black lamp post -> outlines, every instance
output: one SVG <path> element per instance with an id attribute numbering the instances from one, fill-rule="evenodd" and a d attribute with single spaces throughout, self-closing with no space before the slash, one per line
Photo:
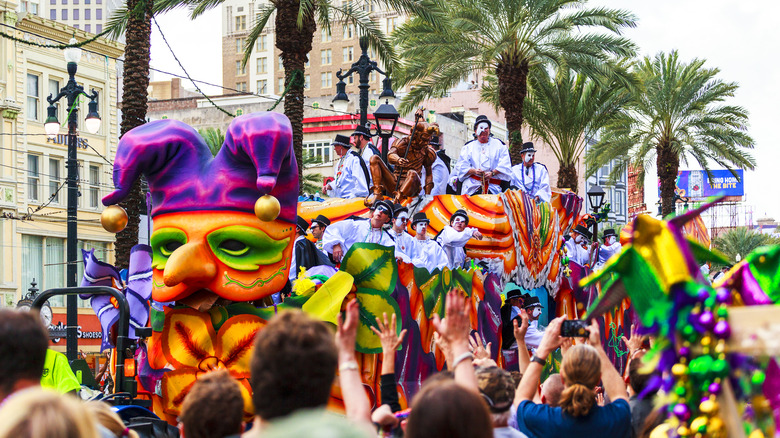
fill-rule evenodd
<path id="1" fill-rule="evenodd" d="M 397 123 L 400 116 L 395 107 L 386 100 L 385 103 L 380 105 L 374 113 L 374 116 L 377 128 L 377 133 L 382 140 L 382 160 L 387 164 L 387 157 L 389 146 L 389 140 L 392 136 L 396 128 Z M 390 131 L 384 131 L 380 128 L 383 122 L 391 126 Z M 389 89 L 390 78 L 385 78 L 386 85 L 385 91 L 383 95 L 389 90 L 392 93 Z"/>
<path id="2" fill-rule="evenodd" d="M 90 99 L 88 114 L 85 121 L 85 126 L 90 133 L 96 133 L 100 126 L 100 118 L 97 112 L 97 100 L 98 94 L 94 89 L 90 95 L 85 92 L 83 86 L 78 85 L 75 78 L 77 64 L 81 57 L 81 48 L 69 47 L 64 51 L 69 77 L 68 83 L 59 92 L 54 98 L 51 94 L 46 100 L 50 103 L 44 128 L 49 137 L 55 137 L 61 126 L 56 116 L 57 110 L 55 103 L 65 96 L 67 100 L 68 114 L 68 127 L 67 192 L 68 196 L 67 205 L 66 287 L 77 287 L 77 244 L 78 172 L 77 153 L 78 125 L 77 121 L 78 109 L 76 103 L 78 98 L 83 94 Z M 67 314 L 66 318 L 67 332 L 66 340 L 67 344 L 66 355 L 69 361 L 75 360 L 77 356 L 77 328 L 78 324 L 77 305 L 77 298 L 75 294 L 67 296 Z M 72 38 L 69 43 L 75 45 L 76 39 Z"/>
<path id="3" fill-rule="evenodd" d="M 605 192 L 600 186 L 594 185 L 588 190 L 587 194 L 594 216 L 598 214 L 600 209 L 604 206 L 604 200 Z M 593 227 L 593 241 L 596 242 L 598 238 L 598 225 L 596 220 L 594 220 Z"/>

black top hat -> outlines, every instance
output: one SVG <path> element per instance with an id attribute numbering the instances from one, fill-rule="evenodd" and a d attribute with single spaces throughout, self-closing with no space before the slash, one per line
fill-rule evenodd
<path id="1" fill-rule="evenodd" d="M 309 223 L 306 220 L 299 216 L 297 216 L 297 228 L 301 233 L 306 234 L 309 227 Z"/>
<path id="2" fill-rule="evenodd" d="M 616 231 L 613 229 L 605 229 L 602 236 L 605 240 L 608 237 L 612 236 L 617 237 Z"/>
<path id="3" fill-rule="evenodd" d="M 407 212 L 408 214 L 408 209 L 407 207 L 400 204 L 394 204 L 393 207 L 394 213 L 394 217 L 396 217 L 402 212 Z"/>
<path id="4" fill-rule="evenodd" d="M 478 124 L 483 123 L 481 122 L 486 122 L 490 128 L 492 128 L 492 124 L 488 118 L 484 115 L 479 115 L 476 119 L 474 123 L 474 130 L 476 130 Z"/>
<path id="5" fill-rule="evenodd" d="M 441 147 L 440 140 L 439 136 L 437 135 L 432 135 L 429 142 L 430 145 L 436 148 Z"/>
<path id="6" fill-rule="evenodd" d="M 370 139 L 372 136 L 368 127 L 357 125 L 354 132 L 351 134 L 352 136 L 357 135 L 361 135 L 366 137 Z"/>
<path id="7" fill-rule="evenodd" d="M 462 209 L 457 209 L 452 215 L 450 219 L 450 225 L 452 224 L 453 220 L 457 217 L 461 217 L 465 219 L 466 225 L 468 225 L 469 219 L 468 215 L 466 211 Z"/>
<path id="8" fill-rule="evenodd" d="M 521 290 L 519 289 L 513 289 L 509 291 L 508 291 L 506 295 L 506 299 L 507 301 L 511 299 L 518 298 L 522 298 L 523 294 Z"/>
<path id="9" fill-rule="evenodd" d="M 588 239 L 590 240 L 592 237 L 592 232 L 585 227 L 581 225 L 577 225 L 573 231 L 574 232 L 582 235 Z"/>
<path id="10" fill-rule="evenodd" d="M 521 154 L 528 152 L 536 152 L 536 151 L 532 142 L 527 142 L 523 143 L 519 152 Z"/>
<path id="11" fill-rule="evenodd" d="M 385 212 L 389 217 L 394 217 L 394 209 L 393 204 L 386 200 L 379 200 L 374 203 L 371 209 L 373 210 L 378 209 Z"/>
<path id="12" fill-rule="evenodd" d="M 312 224 L 316 223 L 320 224 L 323 228 L 328 226 L 332 223 L 331 222 L 328 218 L 320 214 L 316 218 L 312 220 Z"/>
<path id="13" fill-rule="evenodd" d="M 351 148 L 350 141 L 350 140 L 348 136 L 337 134 L 335 138 L 332 143 L 332 145 L 337 146 L 342 146 L 347 148 Z"/>
<path id="14" fill-rule="evenodd" d="M 523 298 L 523 308 L 526 309 L 537 306 L 539 307 L 543 307 L 538 297 L 528 294 L 524 294 L 522 298 Z"/>
<path id="15" fill-rule="evenodd" d="M 418 212 L 413 215 L 412 224 L 413 228 L 417 223 L 424 222 L 429 223 L 430 221 L 427 217 L 427 215 L 423 212 Z"/>

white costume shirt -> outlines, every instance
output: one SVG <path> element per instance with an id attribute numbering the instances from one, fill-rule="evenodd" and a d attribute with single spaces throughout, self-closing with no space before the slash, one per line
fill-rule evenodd
<path id="1" fill-rule="evenodd" d="M 571 261 L 575 262 L 581 266 L 585 267 L 584 266 L 590 263 L 590 253 L 588 249 L 582 247 L 582 245 L 574 242 L 574 238 L 572 237 L 565 242 L 565 246 L 567 250 L 567 255 Z"/>
<path id="2" fill-rule="evenodd" d="M 393 230 L 388 231 L 395 241 L 395 256 L 401 258 L 404 262 L 411 263 L 416 253 L 417 245 L 413 236 L 411 236 L 408 232 L 404 231 L 397 233 Z"/>
<path id="3" fill-rule="evenodd" d="M 539 345 L 544 335 L 544 331 L 539 329 L 538 324 L 538 320 L 534 320 L 529 322 L 529 326 L 526 333 L 525 338 L 526 345 L 531 348 L 535 350 Z"/>
<path id="4" fill-rule="evenodd" d="M 369 170 L 369 188 L 373 187 L 373 178 L 370 172 L 370 160 L 373 155 L 376 155 L 371 147 L 366 145 L 363 150 L 359 152 L 361 157 Z"/>
<path id="5" fill-rule="evenodd" d="M 549 174 L 546 166 L 540 163 L 534 163 L 532 167 L 526 168 L 522 163 L 512 167 L 512 184 L 532 197 L 538 196 L 542 201 L 550 203 L 551 197 L 551 190 L 549 180 Z"/>
<path id="6" fill-rule="evenodd" d="M 602 266 L 613 256 L 617 254 L 621 251 L 622 245 L 617 241 L 609 246 L 605 245 L 601 245 L 599 249 L 598 262 L 595 267 L 598 269 Z"/>
<path id="7" fill-rule="evenodd" d="M 358 242 L 375 243 L 385 246 L 394 247 L 395 244 L 391 236 L 384 229 L 373 229 L 370 224 L 370 220 L 351 220 L 347 219 L 328 226 L 323 235 L 323 249 L 328 253 L 332 254 L 333 248 L 336 244 L 340 244 L 345 255 L 353 244 Z"/>
<path id="8" fill-rule="evenodd" d="M 431 191 L 431 196 L 441 195 L 446 194 L 446 188 L 450 175 L 445 163 L 438 156 L 432 165 L 433 181 L 434 185 Z M 426 171 L 423 166 L 421 173 L 421 190 L 420 195 L 425 195 L 425 187 Z"/>
<path id="9" fill-rule="evenodd" d="M 437 268 L 442 269 L 446 266 L 448 266 L 449 260 L 446 254 L 440 244 L 433 240 L 428 239 L 424 240 L 416 240 L 415 241 L 417 245 L 415 255 L 412 262 L 416 267 L 424 267 L 430 272 Z"/>
<path id="10" fill-rule="evenodd" d="M 295 245 L 299 241 L 305 239 L 305 236 L 297 236 L 294 242 L 292 254 L 290 262 L 290 268 L 288 277 L 291 282 L 296 279 L 299 273 L 299 268 L 297 265 Z"/>
<path id="11" fill-rule="evenodd" d="M 366 182 L 365 174 L 361 165 L 361 158 L 353 153 L 353 151 L 348 151 L 338 162 L 335 174 L 335 180 L 329 183 L 328 196 L 347 199 L 363 197 L 367 196 L 369 191 Z"/>
<path id="12" fill-rule="evenodd" d="M 476 230 L 476 228 L 470 227 L 465 228 L 463 232 L 459 232 L 449 225 L 446 225 L 436 239 L 441 245 L 448 259 L 448 265 L 450 269 L 463 268 L 466 257 L 464 247 L 471 238 Z"/>
<path id="13" fill-rule="evenodd" d="M 470 168 L 486 171 L 492 171 L 496 173 L 490 178 L 506 181 L 512 181 L 512 168 L 508 148 L 496 138 L 490 137 L 486 144 L 482 144 L 476 139 L 465 144 L 462 149 L 457 163 L 450 179 L 452 183 L 456 177 L 462 184 L 461 194 L 469 195 L 477 191 L 481 186 L 481 181 L 466 175 Z M 501 192 L 501 187 L 497 184 L 489 184 L 488 191 L 492 194 L 497 194 Z"/>

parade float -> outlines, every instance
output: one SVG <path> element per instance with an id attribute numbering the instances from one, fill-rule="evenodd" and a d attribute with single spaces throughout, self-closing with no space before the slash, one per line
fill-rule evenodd
<path id="1" fill-rule="evenodd" d="M 273 314 L 295 308 L 332 324 L 346 301 L 356 298 L 361 306 L 356 348 L 366 389 L 375 403 L 379 398 L 380 342 L 370 327 L 381 313 L 398 314 L 396 330 L 407 329 L 407 340 L 396 354 L 396 376 L 403 405 L 427 376 L 445 368 L 444 356 L 433 341 L 432 315 L 443 315 L 445 293 L 454 288 L 468 296 L 472 328 L 486 341 L 500 346 L 502 293 L 510 281 L 543 303 L 542 323 L 559 314 L 583 316 L 589 307 L 597 306 L 606 344 L 614 347 L 614 361 L 621 367 L 625 360 L 614 341 L 627 332 L 633 318 L 632 295 L 606 299 L 595 279 L 578 288 L 580 278 L 593 278 L 591 267 L 572 264 L 561 248 L 564 238 L 581 218 L 582 199 L 568 191 L 554 189 L 551 202 L 538 202 L 521 191 L 510 190 L 494 195 L 403 196 L 397 199 L 413 212 L 425 212 L 430 221 L 430 238 L 440 231 L 458 208 L 469 211 L 470 226 L 475 226 L 486 238 L 469 242 L 465 248 L 470 268 L 432 271 L 395 260 L 393 248 L 367 243 L 353 244 L 338 268 L 318 267 L 298 273 L 292 295 L 281 302 L 272 299 L 287 283 L 294 240 L 296 213 L 308 220 L 322 214 L 334 223 L 352 217 L 369 216 L 364 199 L 329 199 L 322 202 L 298 202 L 297 164 L 292 151 L 292 131 L 287 117 L 276 113 L 258 113 L 237 117 L 228 128 L 223 146 L 213 158 L 203 139 L 191 127 L 173 120 L 154 121 L 129 131 L 119 142 L 114 167 L 115 191 L 104 198 L 106 229 L 118 231 L 123 218 L 116 204 L 122 201 L 137 178 L 145 176 L 150 189 L 153 224 L 150 246 L 135 247 L 127 276 L 85 252 L 85 285 L 111 286 L 123 291 L 131 308 L 131 328 L 150 326 L 153 334 L 140 343 L 135 356 L 139 393 L 151 399 L 154 412 L 173 424 L 191 387 L 202 374 L 214 369 L 227 369 L 244 388 L 246 420 L 253 415 L 248 372 L 253 340 Z M 112 348 L 110 332 L 116 321 L 115 302 L 95 295 L 91 303 L 102 322 L 105 348 Z M 335 409 L 340 405 L 339 387 L 333 387 L 331 401 Z M 642 231 L 643 221 L 624 240 L 628 245 Z M 499 350 L 495 347 L 492 356 L 501 365 Z M 642 310 L 639 314 L 642 324 L 649 322 Z M 604 272 L 614 272 L 612 261 Z"/>

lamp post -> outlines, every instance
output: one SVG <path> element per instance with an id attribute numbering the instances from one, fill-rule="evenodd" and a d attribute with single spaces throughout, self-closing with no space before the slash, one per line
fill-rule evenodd
<path id="1" fill-rule="evenodd" d="M 387 165 L 387 157 L 389 146 L 389 140 L 393 135 L 400 115 L 393 105 L 391 105 L 387 99 L 384 104 L 380 105 L 374 113 L 374 116 L 377 128 L 377 133 L 382 140 L 381 158 Z M 381 126 L 384 121 L 387 124 L 391 124 L 391 129 L 388 131 L 383 131 Z M 386 84 L 389 87 L 389 78 L 385 78 Z"/>
<path id="2" fill-rule="evenodd" d="M 336 86 L 337 93 L 333 100 L 334 110 L 346 113 L 349 100 L 344 80 L 356 72 L 359 76 L 359 96 L 360 126 L 368 126 L 368 108 L 369 76 L 371 72 L 375 71 L 385 76 L 383 80 L 383 90 L 379 97 L 380 100 L 386 98 L 386 103 L 380 106 L 374 114 L 377 124 L 377 134 L 383 139 L 383 147 L 382 158 L 386 162 L 387 150 L 389 139 L 393 134 L 399 115 L 393 106 L 388 102 L 388 98 L 395 98 L 390 79 L 388 75 L 378 67 L 376 62 L 370 59 L 367 52 L 368 46 L 368 38 L 364 36 L 360 38 L 359 44 L 362 52 L 359 58 L 346 73 L 342 73 L 341 69 L 335 74 L 339 80 Z M 379 123 L 379 116 L 388 121 L 392 119 L 393 123 L 390 133 L 383 136 Z"/>
<path id="3" fill-rule="evenodd" d="M 75 78 L 78 63 L 81 57 L 81 48 L 69 47 L 64 52 L 69 78 L 67 83 L 56 96 L 49 95 L 46 99 L 49 103 L 48 114 L 44 127 L 46 134 L 50 137 L 56 136 L 60 126 L 56 116 L 57 110 L 55 103 L 65 96 L 67 100 L 68 115 L 67 176 L 67 206 L 66 287 L 77 287 L 77 224 L 78 190 L 77 184 L 78 174 L 77 152 L 78 128 L 77 117 L 78 113 L 77 100 L 82 94 L 90 99 L 85 125 L 89 133 L 96 133 L 100 126 L 100 117 L 97 111 L 97 100 L 98 94 L 94 89 L 90 95 L 85 92 L 83 86 L 78 85 Z M 77 356 L 77 298 L 74 294 L 67 296 L 66 306 L 67 310 L 66 322 L 67 328 L 66 345 L 66 355 L 69 361 L 75 360 Z M 74 45 L 77 41 L 71 37 L 69 44 Z"/>
<path id="4" fill-rule="evenodd" d="M 605 192 L 600 186 L 594 185 L 588 190 L 587 194 L 594 216 L 598 214 L 600 209 L 604 206 L 604 200 Z M 594 217 L 593 230 L 593 236 L 594 242 L 598 241 L 598 223 Z"/>

